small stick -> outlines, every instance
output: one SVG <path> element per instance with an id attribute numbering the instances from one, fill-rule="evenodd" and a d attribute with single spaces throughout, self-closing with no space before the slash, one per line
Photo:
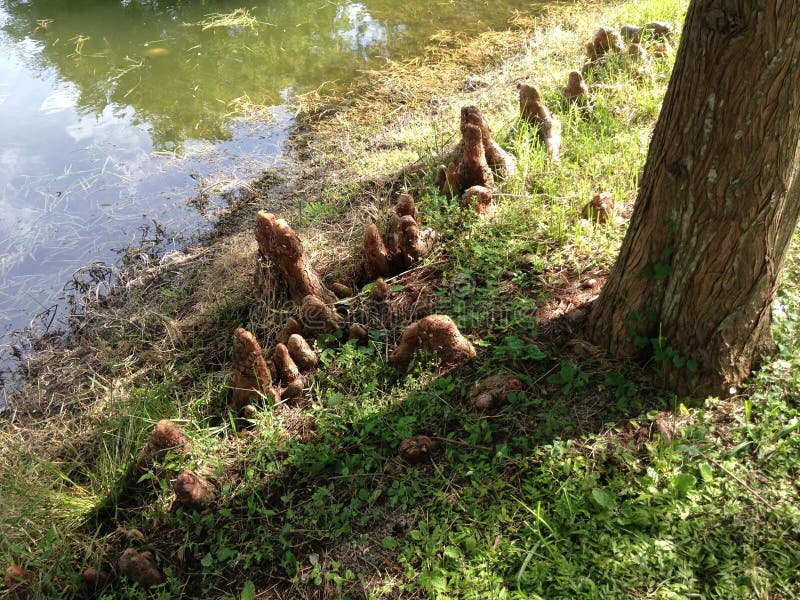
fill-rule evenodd
<path id="1" fill-rule="evenodd" d="M 766 506 L 772 507 L 772 504 L 765 499 L 744 481 L 717 461 L 714 459 L 701 452 L 700 455 L 710 462 L 740 484 L 749 492 L 759 500 Z"/>

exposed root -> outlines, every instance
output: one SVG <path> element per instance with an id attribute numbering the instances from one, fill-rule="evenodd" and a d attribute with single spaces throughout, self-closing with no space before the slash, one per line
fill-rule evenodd
<path id="1" fill-rule="evenodd" d="M 391 291 L 387 283 L 383 278 L 378 278 L 375 283 L 375 295 L 377 300 L 385 302 L 390 298 Z"/>
<path id="2" fill-rule="evenodd" d="M 335 294 L 338 299 L 344 299 L 352 297 L 354 294 L 353 290 L 349 287 L 339 282 L 335 282 L 328 286 L 331 291 Z"/>
<path id="3" fill-rule="evenodd" d="M 348 330 L 348 340 L 355 340 L 359 341 L 367 339 L 369 333 L 366 327 L 358 323 L 353 323 Z"/>
<path id="4" fill-rule="evenodd" d="M 476 356 L 476 352 L 472 344 L 461 334 L 456 325 L 448 315 L 429 315 L 408 326 L 403 333 L 399 344 L 389 358 L 390 363 L 399 371 L 405 370 L 413 357 L 419 351 L 427 351 L 436 355 L 444 367 L 452 367 L 467 361 Z"/>
<path id="5" fill-rule="evenodd" d="M 650 48 L 650 52 L 653 57 L 657 58 L 661 58 L 668 54 L 671 50 L 671 46 L 666 42 L 658 42 L 660 43 L 653 44 Z"/>
<path id="6" fill-rule="evenodd" d="M 440 193 L 447 197 L 461 196 L 466 190 L 474 186 L 478 186 L 493 189 L 495 178 L 507 177 L 517 169 L 515 159 L 502 148 L 493 138 L 489 127 L 479 108 L 475 106 L 466 106 L 461 109 L 460 124 L 461 139 L 454 151 L 447 155 L 447 163 L 438 167 L 435 184 Z"/>
<path id="7" fill-rule="evenodd" d="M 564 98 L 569 101 L 578 102 L 586 101 L 588 97 L 588 88 L 581 73 L 577 71 L 570 71 L 568 78 L 568 83 L 563 89 Z"/>
<path id="8" fill-rule="evenodd" d="M 161 573 L 156 566 L 152 553 L 148 551 L 139 552 L 134 548 L 129 547 L 123 553 L 119 560 L 119 568 L 121 573 L 127 577 L 145 587 L 149 587 L 160 584 L 163 580 Z"/>
<path id="9" fill-rule="evenodd" d="M 529 84 L 520 84 L 519 89 L 519 98 L 521 117 L 535 128 L 539 138 L 545 146 L 547 152 L 557 161 L 560 155 L 561 139 L 561 122 L 553 116 L 545 105 L 537 88 Z"/>
<path id="10" fill-rule="evenodd" d="M 364 251 L 364 269 L 367 280 L 371 281 L 379 277 L 388 275 L 390 271 L 389 266 L 389 254 L 387 249 L 377 227 L 374 223 L 369 223 L 365 229 L 363 245 Z"/>
<path id="11" fill-rule="evenodd" d="M 645 24 L 644 31 L 650 35 L 655 40 L 667 40 L 671 38 L 674 28 L 671 23 L 663 21 L 652 21 Z"/>
<path id="12" fill-rule="evenodd" d="M 181 429 L 174 423 L 168 420 L 164 419 L 158 422 L 151 434 L 146 445 L 140 452 L 136 459 L 136 465 L 139 470 L 146 470 L 151 465 L 153 461 L 168 451 L 172 450 L 186 453 L 190 450 L 191 446 L 190 442 Z"/>
<path id="13" fill-rule="evenodd" d="M 305 255 L 301 241 L 285 220 L 277 218 L 273 214 L 259 211 L 256 217 L 255 234 L 261 257 L 270 260 L 278 269 L 288 289 L 289 296 L 296 304 L 300 304 L 305 296 L 312 295 L 324 302 L 331 303 L 336 301 L 336 295 L 325 287 L 320 277 L 313 268 Z"/>
<path id="14" fill-rule="evenodd" d="M 419 222 L 419 213 L 414 198 L 409 194 L 401 194 L 395 207 L 396 214 L 401 217 L 410 216 L 414 221 Z"/>
<path id="15" fill-rule="evenodd" d="M 622 26 L 620 30 L 621 37 L 626 41 L 640 43 L 648 38 L 652 40 L 668 40 L 671 36 L 674 28 L 670 23 L 663 21 L 653 21 L 645 24 L 644 28 L 627 24 Z"/>
<path id="16" fill-rule="evenodd" d="M 216 494 L 216 487 L 206 479 L 188 470 L 184 470 L 177 477 L 173 484 L 173 489 L 176 495 L 176 501 L 178 505 L 188 508 L 201 510 L 207 507 L 214 501 Z"/>
<path id="17" fill-rule="evenodd" d="M 451 161 L 447 166 L 443 165 L 438 167 L 435 184 L 440 194 L 448 198 L 458 196 L 460 188 L 457 170 L 457 164 Z"/>
<path id="18" fill-rule="evenodd" d="M 461 206 L 473 210 L 479 214 L 483 215 L 487 215 L 491 214 L 494 208 L 493 201 L 493 195 L 491 190 L 482 186 L 472 186 L 464 192 L 461 198 Z"/>
<path id="19" fill-rule="evenodd" d="M 408 269 L 422 257 L 431 252 L 436 239 L 436 234 L 432 229 L 420 230 L 415 216 L 418 212 L 413 197 L 403 193 L 388 221 L 385 236 L 381 236 L 376 225 L 372 222 L 366 227 L 364 239 L 364 270 L 366 277 L 370 281 L 386 276 L 400 273 Z"/>
<path id="20" fill-rule="evenodd" d="M 281 388 L 281 392 L 282 398 L 286 399 L 286 400 L 299 398 L 304 395 L 305 387 L 305 381 L 303 377 L 300 377 Z"/>
<path id="21" fill-rule="evenodd" d="M 343 319 L 332 307 L 326 304 L 316 296 L 308 295 L 303 299 L 300 310 L 305 333 L 311 336 L 315 336 L 324 333 L 331 333 L 337 330 L 341 326 Z"/>
<path id="22" fill-rule="evenodd" d="M 604 223 L 613 217 L 614 205 L 612 195 L 607 192 L 601 192 L 594 196 L 592 200 L 582 209 L 582 218 L 595 222 Z"/>
<path id="23" fill-rule="evenodd" d="M 273 360 L 281 382 L 286 385 L 296 380 L 301 378 L 300 370 L 292 358 L 286 345 L 282 344 L 277 344 L 273 352 Z"/>
<path id="24" fill-rule="evenodd" d="M 10 597 L 15 598 L 22 598 L 31 597 L 31 586 L 33 582 L 33 574 L 29 571 L 22 568 L 16 565 L 12 565 L 6 568 L 3 580 Z"/>
<path id="25" fill-rule="evenodd" d="M 494 185 L 494 178 L 487 161 L 480 127 L 468 123 L 463 130 L 463 154 L 457 168 L 457 174 L 460 192 L 474 186 L 480 186 L 492 189 Z"/>
<path id="26" fill-rule="evenodd" d="M 289 317 L 277 336 L 277 342 L 285 344 L 287 343 L 292 334 L 303 334 L 303 326 L 295 317 Z"/>
<path id="27" fill-rule="evenodd" d="M 483 411 L 496 409 L 507 401 L 508 394 L 522 389 L 522 384 L 520 380 L 513 376 L 507 375 L 495 375 L 476 382 L 467 395 L 467 401 L 477 409 Z"/>
<path id="28" fill-rule="evenodd" d="M 420 463 L 428 459 L 434 447 L 434 442 L 428 436 L 422 435 L 417 435 L 402 441 L 398 448 L 398 457 L 408 464 L 415 464 Z"/>
<path id="29" fill-rule="evenodd" d="M 288 351 L 290 356 L 301 371 L 308 371 L 314 369 L 319 361 L 319 357 L 302 336 L 295 334 L 289 338 L 287 346 Z"/>
<path id="30" fill-rule="evenodd" d="M 90 592 L 105 587 L 108 582 L 110 577 L 109 574 L 104 571 L 95 569 L 94 567 L 86 567 L 81 573 L 81 580 L 85 589 Z"/>
<path id="31" fill-rule="evenodd" d="M 649 62 L 649 57 L 647 52 L 644 46 L 638 43 L 630 43 L 627 49 L 627 53 L 628 57 L 634 61 L 638 62 L 645 63 Z"/>
<path id="32" fill-rule="evenodd" d="M 235 330 L 233 344 L 233 363 L 232 384 L 234 391 L 234 407 L 237 411 L 252 401 L 258 401 L 264 396 L 271 397 L 275 403 L 280 399 L 272 386 L 272 377 L 262 353 L 262 348 L 256 339 L 251 333 L 240 327 Z"/>
<path id="33" fill-rule="evenodd" d="M 610 52 L 621 52 L 623 48 L 622 37 L 610 28 L 606 27 L 600 27 L 595 33 L 591 42 L 586 45 L 586 53 L 590 61 L 596 62 Z"/>
<path id="34" fill-rule="evenodd" d="M 460 129 L 463 137 L 467 125 L 472 125 L 477 126 L 480 130 L 486 160 L 494 175 L 501 177 L 506 177 L 514 173 L 516 169 L 516 162 L 512 155 L 506 152 L 493 138 L 488 123 L 483 116 L 479 108 L 475 106 L 469 106 L 461 108 Z"/>

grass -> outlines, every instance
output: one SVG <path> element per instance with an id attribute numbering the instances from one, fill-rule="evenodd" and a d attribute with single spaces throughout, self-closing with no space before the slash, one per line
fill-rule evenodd
<path id="1" fill-rule="evenodd" d="M 33 572 L 35 593 L 42 597 L 87 595 L 78 574 L 87 565 L 115 573 L 118 556 L 130 544 L 153 551 L 166 582 L 150 591 L 116 577 L 102 592 L 104 598 L 253 597 L 276 598 L 790 598 L 800 594 L 798 386 L 800 267 L 793 253 L 776 306 L 775 333 L 779 349 L 737 397 L 680 399 L 661 390 L 651 367 L 612 363 L 595 353 L 566 316 L 595 293 L 615 256 L 671 67 L 672 53 L 645 66 L 612 59 L 591 77 L 600 85 L 589 111 L 559 103 L 560 88 L 596 24 L 666 19 L 680 24 L 685 1 L 649 0 L 568 8 L 507 33 L 462 40 L 444 36 L 421 60 L 371 74 L 348 108 L 331 98 L 307 97 L 295 143 L 309 149 L 301 179 L 267 186 L 271 207 L 283 202 L 316 265 L 329 280 L 348 278 L 365 218 L 384 218 L 380 202 L 391 190 L 406 187 L 416 195 L 424 224 L 436 228 L 443 242 L 423 266 L 391 280 L 392 301 L 376 306 L 367 289 L 349 306 L 371 326 L 366 346 L 324 335 L 315 342 L 322 361 L 302 405 L 261 408 L 249 423 L 228 414 L 231 331 L 245 325 L 267 345 L 289 310 L 276 291 L 266 302 L 251 289 L 255 242 L 233 225 L 210 246 L 188 254 L 180 264 L 147 268 L 82 323 L 77 344 L 32 367 L 19 412 L 0 431 L 0 556 Z M 499 206 L 493 218 L 477 219 L 431 189 L 431 172 L 457 129 L 457 108 L 478 103 L 490 119 L 496 136 L 517 156 L 519 171 L 498 189 Z M 386 364 L 387 353 L 414 312 L 450 314 L 479 349 L 477 360 L 448 374 L 422 359 L 400 376 Z M 515 120 L 515 80 L 533 76 L 563 125 L 564 151 L 560 163 L 549 160 L 529 129 Z M 135 473 L 132 460 L 159 418 L 175 419 L 193 441 L 191 454 L 168 456 L 147 473 Z M 192 468 L 217 483 L 219 499 L 208 512 L 173 509 L 170 481 L 181 468 Z M 524 385 L 494 414 L 478 414 L 463 400 L 474 380 L 495 373 L 514 374 Z M 413 434 L 429 435 L 436 444 L 430 461 L 411 467 L 396 459 L 399 442 Z M 614 195 L 618 217 L 603 226 L 580 220 L 581 207 L 601 189 Z M 419 158 L 428 173 L 421 179 L 392 177 L 390 173 Z M 466 91 L 459 84 L 476 73 L 488 86 Z M 302 209 L 290 208 L 300 189 Z"/>
<path id="2" fill-rule="evenodd" d="M 260 21 L 250 13 L 248 9 L 244 8 L 239 8 L 229 13 L 211 13 L 206 15 L 204 19 L 194 25 L 199 25 L 204 32 L 209 29 L 222 28 L 235 30 L 248 29 L 255 29 L 262 26 L 271 24 Z"/>

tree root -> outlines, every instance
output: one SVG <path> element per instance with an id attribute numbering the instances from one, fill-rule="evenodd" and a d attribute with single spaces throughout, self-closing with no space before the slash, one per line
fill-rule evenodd
<path id="1" fill-rule="evenodd" d="M 332 307 L 325 303 L 317 297 L 312 295 L 307 295 L 302 301 L 300 309 L 304 332 L 308 335 L 313 336 L 325 333 L 331 333 L 339 329 L 342 324 L 343 320 L 342 316 Z"/>
<path id="2" fill-rule="evenodd" d="M 119 560 L 119 568 L 121 573 L 129 578 L 145 587 L 149 587 L 160 584 L 164 579 L 155 564 L 152 553 L 148 551 L 138 552 L 135 548 L 129 547 L 124 551 Z"/>
<path id="3" fill-rule="evenodd" d="M 255 235 L 259 248 L 260 256 L 271 261 L 278 269 L 287 287 L 289 296 L 295 304 L 300 304 L 306 296 L 314 296 L 326 303 L 336 302 L 337 298 L 322 282 L 321 278 L 311 266 L 304 252 L 301 241 L 284 219 L 278 219 L 274 214 L 258 211 L 256 218 Z"/>
<path id="4" fill-rule="evenodd" d="M 315 368 L 319 360 L 318 356 L 302 336 L 295 334 L 289 338 L 287 346 L 288 352 L 290 356 L 299 369 L 303 371 L 309 371 Z"/>
<path id="5" fill-rule="evenodd" d="M 444 367 L 453 367 L 469 360 L 476 356 L 476 352 L 472 344 L 461 334 L 456 325 L 448 315 L 429 315 L 407 327 L 403 333 L 400 342 L 388 360 L 398 371 L 404 371 L 415 354 L 420 351 L 430 352 L 437 356 Z"/>
<path id="6" fill-rule="evenodd" d="M 522 390 L 522 383 L 518 378 L 508 375 L 494 375 L 479 381 L 475 383 L 467 395 L 467 401 L 477 409 L 482 411 L 491 410 L 497 408 L 506 402 L 509 393 Z"/>
<path id="7" fill-rule="evenodd" d="M 606 27 L 600 27 L 595 33 L 591 42 L 586 44 L 586 54 L 590 61 L 596 62 L 610 52 L 621 52 L 623 48 L 622 37 L 610 28 Z"/>
<path id="8" fill-rule="evenodd" d="M 151 465 L 153 461 L 170 450 L 186 453 L 191 449 L 191 443 L 181 429 L 174 423 L 165 419 L 161 419 L 156 425 L 151 434 L 145 447 L 141 450 L 136 459 L 136 465 L 139 470 L 146 470 Z"/>
<path id="9" fill-rule="evenodd" d="M 214 501 L 216 494 L 216 487 L 206 479 L 188 470 L 184 470 L 177 477 L 173 484 L 173 489 L 176 495 L 176 503 L 180 506 L 193 509 L 203 509 L 207 507 Z"/>
<path id="10" fill-rule="evenodd" d="M 262 353 L 262 348 L 254 336 L 243 328 L 237 328 L 234 333 L 232 385 L 234 389 L 234 407 L 237 411 L 252 401 L 258 401 L 264 396 L 271 397 L 275 403 L 280 399 L 278 394 L 272 386 L 272 377 Z"/>
<path id="11" fill-rule="evenodd" d="M 415 202 L 409 194 L 403 194 L 395 207 L 395 211 L 389 216 L 385 236 L 381 235 L 375 223 L 368 224 L 365 229 L 363 248 L 364 252 L 364 273 L 368 281 L 373 281 L 379 278 L 403 272 L 431 251 L 436 238 L 435 232 L 430 229 L 420 231 L 417 221 L 418 213 Z"/>
<path id="12" fill-rule="evenodd" d="M 493 195 L 491 190 L 482 186 L 472 186 L 463 193 L 461 199 L 461 206 L 473 210 L 481 215 L 490 215 L 494 208 L 493 199 Z"/>
<path id="13" fill-rule="evenodd" d="M 613 217 L 614 205 L 611 194 L 607 192 L 602 192 L 595 195 L 591 201 L 582 209 L 582 218 L 595 222 L 604 223 Z"/>
<path id="14" fill-rule="evenodd" d="M 579 71 L 570 71 L 568 78 L 568 83 L 563 89 L 563 95 L 566 100 L 578 103 L 585 102 L 588 98 L 588 88 L 583 77 Z"/>
<path id="15" fill-rule="evenodd" d="M 435 445 L 433 441 L 428 436 L 422 435 L 416 435 L 402 441 L 398 448 L 398 457 L 404 462 L 408 464 L 418 464 L 428 459 Z"/>
<path id="16" fill-rule="evenodd" d="M 561 122 L 553 116 L 545 105 L 537 88 L 529 84 L 520 84 L 519 89 L 519 96 L 521 117 L 536 129 L 538 137 L 544 145 L 547 151 L 555 160 L 559 160 L 561 143 Z"/>

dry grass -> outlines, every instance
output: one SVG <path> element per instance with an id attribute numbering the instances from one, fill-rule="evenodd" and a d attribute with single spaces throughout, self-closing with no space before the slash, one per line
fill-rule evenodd
<path id="1" fill-rule="evenodd" d="M 260 21 L 250 13 L 248 9 L 240 8 L 228 13 L 210 13 L 196 25 L 200 25 L 203 31 L 210 29 L 221 28 L 248 29 L 255 29 L 259 27 L 271 25 L 268 23 Z"/>

